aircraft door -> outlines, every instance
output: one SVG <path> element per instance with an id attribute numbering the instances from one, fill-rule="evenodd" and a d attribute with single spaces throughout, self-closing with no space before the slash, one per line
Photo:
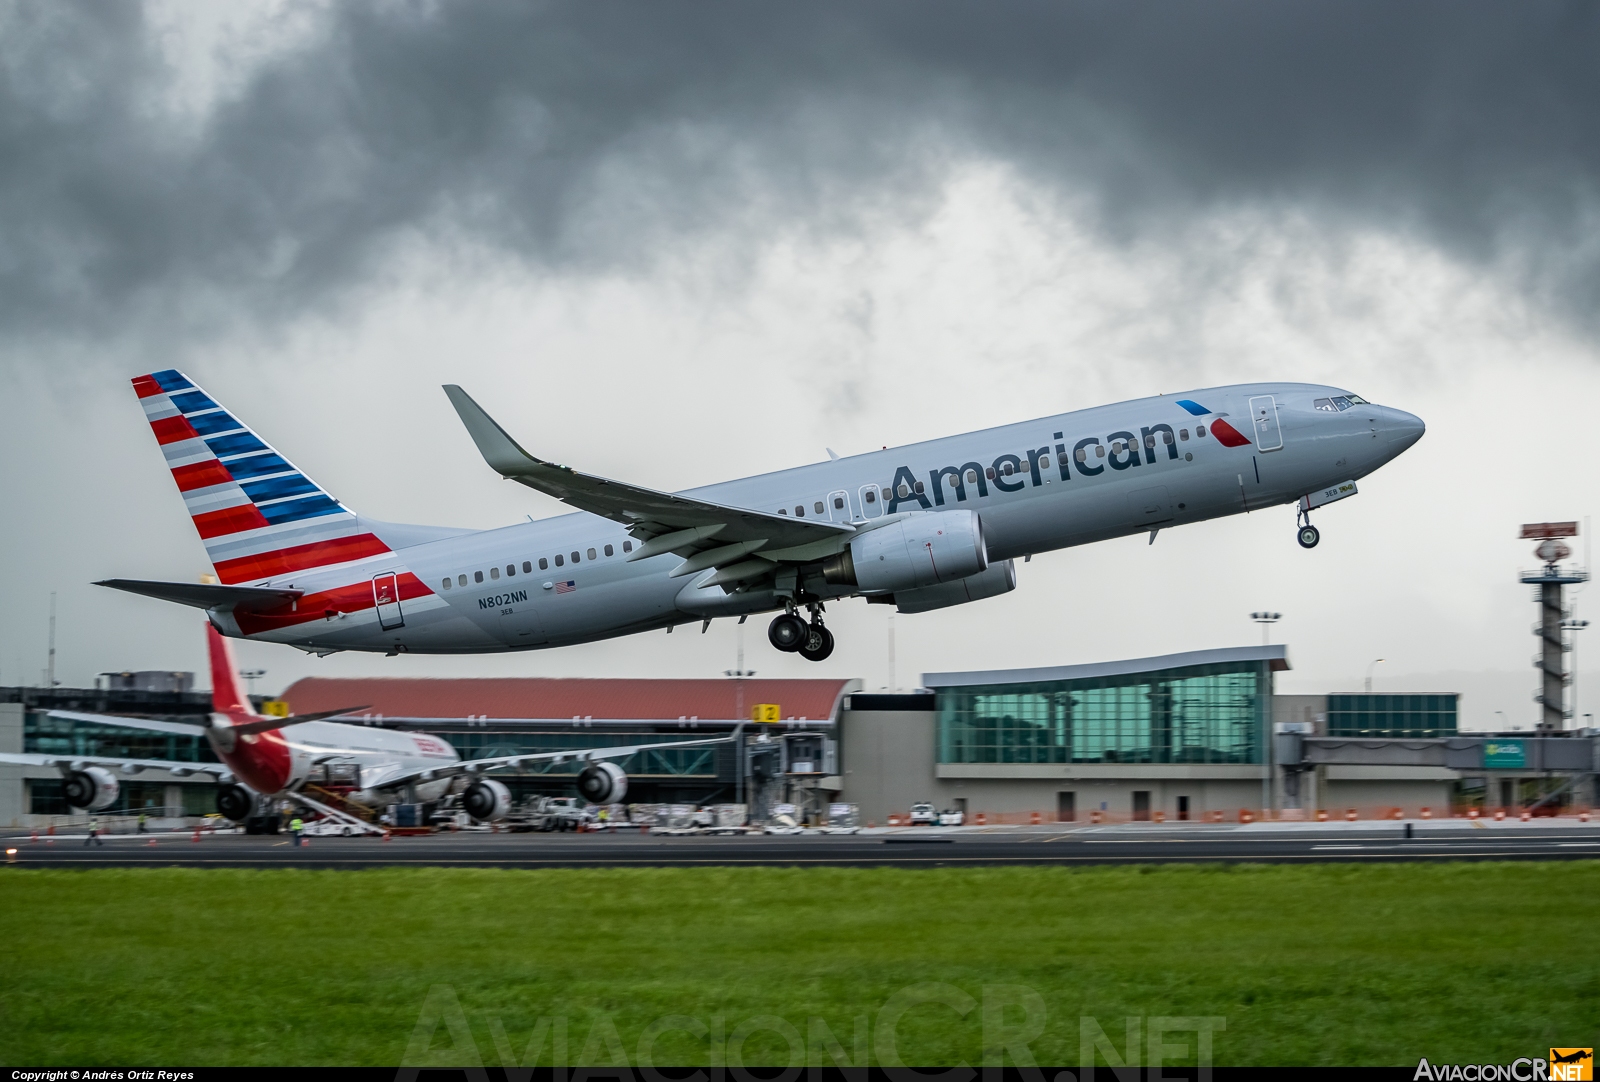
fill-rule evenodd
<path id="1" fill-rule="evenodd" d="M 860 487 L 858 494 L 861 512 L 865 518 L 870 519 L 880 517 L 883 513 L 883 505 L 880 501 L 880 490 L 875 484 Z"/>
<path id="2" fill-rule="evenodd" d="M 843 489 L 828 493 L 827 506 L 831 520 L 837 522 L 849 522 L 854 518 L 851 507 L 849 493 Z"/>
<path id="3" fill-rule="evenodd" d="M 373 577 L 373 593 L 381 628 L 387 630 L 403 627 L 403 615 L 401 609 L 397 578 L 397 574 L 393 572 L 386 572 Z"/>
<path id="4" fill-rule="evenodd" d="M 1256 444 L 1259 451 L 1264 453 L 1281 449 L 1283 445 L 1282 435 L 1274 395 L 1255 396 L 1250 399 Z"/>

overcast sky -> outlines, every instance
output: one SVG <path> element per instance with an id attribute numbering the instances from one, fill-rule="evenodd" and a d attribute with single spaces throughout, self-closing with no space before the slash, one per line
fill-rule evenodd
<path id="1" fill-rule="evenodd" d="M 1333 382 L 1426 419 L 1424 441 L 1318 517 L 1322 546 L 1299 550 L 1290 507 L 1035 558 L 1008 597 L 895 621 L 899 685 L 926 671 L 1074 663 L 1261 641 L 1248 612 L 1275 608 L 1294 666 L 1281 691 L 1357 690 L 1373 658 L 1379 690 L 1464 690 L 1467 725 L 1531 724 L 1535 609 L 1515 573 L 1534 562 L 1518 523 L 1592 515 L 1600 483 L 1592 416 L 1600 381 L 1600 6 L 1580 3 L 805 3 L 40 3 L 0 4 L 0 684 L 40 681 L 50 592 L 59 594 L 58 680 L 82 685 L 107 668 L 204 669 L 197 614 L 88 585 L 104 576 L 191 579 L 210 569 L 126 380 L 155 368 L 180 367 L 354 509 L 382 519 L 486 527 L 562 509 L 484 467 L 438 386 L 460 381 L 536 454 L 660 488 L 680 488 L 844 454 L 1158 392 L 1260 378 Z M 242 646 L 271 691 L 304 674 L 711 676 L 734 666 L 738 630 L 730 622 L 510 658 L 305 657 L 287 647 Z M 746 626 L 747 665 L 763 675 L 839 675 L 888 684 L 888 614 L 855 601 L 830 611 L 841 646 L 821 667 L 769 650 L 761 619 Z M 1600 634 L 1581 644 L 1580 712 L 1600 703 Z"/>

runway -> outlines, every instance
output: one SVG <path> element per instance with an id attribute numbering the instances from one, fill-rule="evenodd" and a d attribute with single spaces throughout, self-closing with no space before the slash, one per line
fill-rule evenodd
<path id="1" fill-rule="evenodd" d="M 1402 823 L 1110 826 L 881 830 L 849 835 L 747 836 L 665 836 L 635 833 L 541 834 L 450 833 L 382 840 L 375 838 L 314 837 L 297 849 L 285 836 L 205 835 L 195 842 L 189 834 L 107 836 L 104 846 L 85 846 L 82 834 L 33 839 L 27 834 L 7 839 L 7 861 L 17 867 L 288 867 L 347 869 L 390 866 L 495 867 L 806 866 L 1110 865 L 1123 864 L 1251 862 L 1274 863 L 1382 863 L 1428 861 L 1600 859 L 1600 826 L 1566 820 L 1527 823 L 1413 822 L 1413 837 L 1405 838 Z"/>

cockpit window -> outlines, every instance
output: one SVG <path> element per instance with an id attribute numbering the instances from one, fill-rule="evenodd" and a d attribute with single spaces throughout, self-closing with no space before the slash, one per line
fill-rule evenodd
<path id="1" fill-rule="evenodd" d="M 1338 396 L 1333 398 L 1333 403 L 1339 411 L 1343 411 L 1352 407 L 1352 403 L 1348 397 Z"/>
<path id="2" fill-rule="evenodd" d="M 1314 401 L 1314 408 L 1318 411 L 1333 412 L 1337 412 L 1337 408 L 1334 404 L 1332 398 L 1319 398 Z"/>
<path id="3" fill-rule="evenodd" d="M 1345 400 L 1351 405 L 1359 405 L 1370 404 L 1363 398 L 1357 395 L 1350 395 L 1344 396 Z"/>

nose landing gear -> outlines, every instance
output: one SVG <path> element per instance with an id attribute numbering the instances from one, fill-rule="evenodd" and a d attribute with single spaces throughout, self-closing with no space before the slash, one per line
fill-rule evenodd
<path id="1" fill-rule="evenodd" d="M 834 648 L 835 642 L 833 635 L 823 624 L 820 605 L 814 603 L 810 607 L 811 619 L 809 623 L 791 610 L 776 617 L 769 626 L 769 642 L 780 651 L 798 653 L 808 661 L 819 662 L 830 656 Z"/>
<path id="2" fill-rule="evenodd" d="M 1308 511 L 1301 510 L 1297 516 L 1298 525 L 1297 532 L 1297 541 L 1302 548 L 1309 549 L 1316 547 L 1320 540 L 1320 531 L 1310 523 Z"/>

